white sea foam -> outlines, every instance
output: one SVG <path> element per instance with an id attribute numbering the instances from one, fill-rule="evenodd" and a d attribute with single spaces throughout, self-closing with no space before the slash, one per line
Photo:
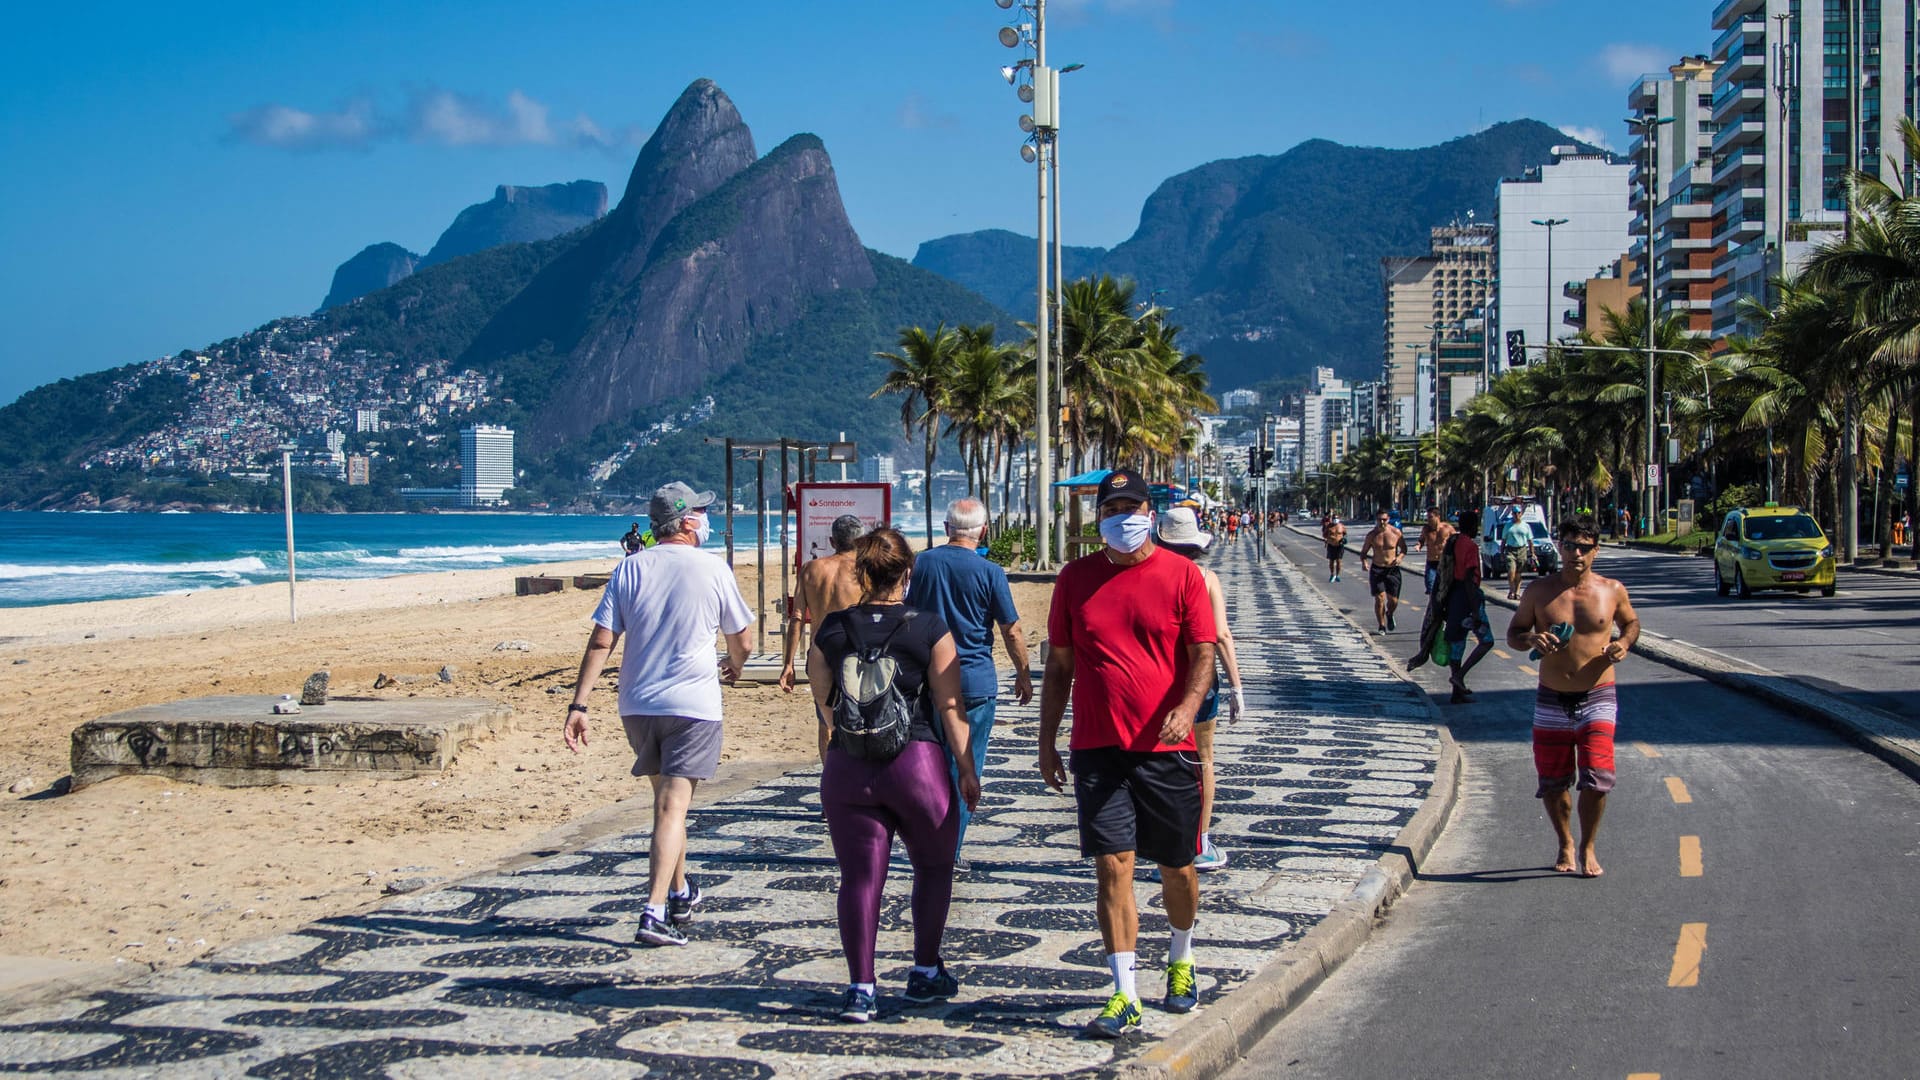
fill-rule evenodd
<path id="1" fill-rule="evenodd" d="M 229 560 L 173 563 L 97 563 L 56 565 L 0 564 L 0 581 L 55 576 L 130 575 L 166 577 L 184 575 L 210 575 L 238 578 L 250 573 L 265 573 L 268 569 L 267 564 L 257 557 L 248 556 Z"/>
<path id="2" fill-rule="evenodd" d="M 509 558 L 519 561 L 554 560 L 618 555 L 621 549 L 615 541 L 555 541 L 557 542 L 507 545 L 446 546 L 402 548 L 396 553 L 404 559 L 423 560 L 470 561 L 499 560 Z"/>

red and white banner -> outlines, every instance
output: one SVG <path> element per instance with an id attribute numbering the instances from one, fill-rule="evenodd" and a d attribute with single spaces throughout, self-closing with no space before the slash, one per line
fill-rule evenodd
<path id="1" fill-rule="evenodd" d="M 795 484 L 798 530 L 797 565 L 804 566 L 810 559 L 835 553 L 831 541 L 831 526 L 836 519 L 848 513 L 860 518 L 868 530 L 891 521 L 891 486 L 883 483 L 820 482 Z"/>

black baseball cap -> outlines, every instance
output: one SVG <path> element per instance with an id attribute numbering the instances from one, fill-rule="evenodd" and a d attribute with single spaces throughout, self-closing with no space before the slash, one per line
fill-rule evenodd
<path id="1" fill-rule="evenodd" d="M 1104 506 L 1108 501 L 1118 498 L 1130 498 L 1151 505 L 1151 494 L 1143 475 L 1135 469 L 1121 467 L 1113 470 L 1101 481 L 1098 490 L 1097 504 Z"/>

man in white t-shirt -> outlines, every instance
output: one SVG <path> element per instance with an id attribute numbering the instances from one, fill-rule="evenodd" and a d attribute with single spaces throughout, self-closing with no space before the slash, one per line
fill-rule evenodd
<path id="1" fill-rule="evenodd" d="M 676 481 L 656 490 L 649 505 L 656 546 L 628 555 L 616 568 L 592 617 L 596 625 L 585 652 L 563 730 L 565 743 L 576 752 L 587 743 L 587 698 L 619 636 L 628 637 L 619 675 L 618 707 L 628 741 L 636 756 L 632 775 L 648 777 L 655 795 L 649 898 L 636 931 L 637 944 L 684 945 L 688 940 L 678 926 L 690 921 L 702 894 L 686 876 L 686 817 L 697 782 L 714 777 L 721 751 L 721 682 L 734 683 L 748 657 L 747 630 L 753 620 L 729 566 L 717 555 L 700 550 L 710 531 L 705 509 L 715 498 Z M 728 654 L 716 670 L 713 644 L 718 633 L 725 634 Z"/>

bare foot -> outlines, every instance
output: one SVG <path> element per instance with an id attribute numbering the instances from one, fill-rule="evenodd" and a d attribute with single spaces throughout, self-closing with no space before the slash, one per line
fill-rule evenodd
<path id="1" fill-rule="evenodd" d="M 1587 852 L 1582 859 L 1581 876 L 1587 878 L 1597 878 L 1602 876 L 1604 872 L 1595 855 Z"/>
<path id="2" fill-rule="evenodd" d="M 1575 873 L 1577 868 L 1574 851 L 1570 848 L 1562 850 L 1553 866 L 1553 870 L 1559 873 L 1566 874 Z"/>

